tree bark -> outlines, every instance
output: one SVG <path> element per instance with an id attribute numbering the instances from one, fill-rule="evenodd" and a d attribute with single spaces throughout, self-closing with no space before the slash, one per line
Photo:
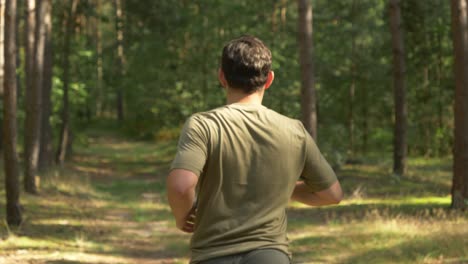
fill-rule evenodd
<path id="1" fill-rule="evenodd" d="M 115 0 L 114 2 L 116 14 L 116 20 L 117 42 L 117 49 L 118 69 L 121 80 L 125 75 L 125 58 L 123 42 L 124 38 L 123 25 L 123 15 L 122 0 Z M 122 81 L 117 86 L 116 106 L 117 110 L 117 118 L 119 122 L 124 121 L 124 105 L 123 98 L 124 98 L 123 94 L 124 90 L 123 91 Z"/>
<path id="2" fill-rule="evenodd" d="M 4 76 L 4 33 L 5 23 L 4 19 L 5 9 L 5 0 L 0 0 L 0 97 L 4 95 L 3 91 L 4 85 L 3 86 Z M 2 132 L 3 116 L 0 116 L 0 138 L 2 138 Z M 3 150 L 3 143 L 1 139 L 0 142 L 0 154 Z"/>
<path id="3" fill-rule="evenodd" d="M 62 120 L 60 132 L 60 139 L 59 141 L 56 160 L 59 165 L 62 166 L 67 156 L 67 152 L 71 140 L 71 136 L 69 114 L 69 69 L 70 39 L 73 32 L 73 25 L 77 7 L 79 0 L 70 0 L 70 5 L 67 18 L 66 25 L 64 40 L 63 57 L 62 67 L 63 69 L 63 81 L 62 114 Z"/>
<path id="4" fill-rule="evenodd" d="M 36 0 L 25 0 L 26 7 L 25 8 L 25 24 L 24 37 L 25 59 L 24 63 L 25 71 L 25 94 L 27 94 L 27 90 L 31 87 L 33 87 L 33 75 L 34 61 L 35 39 L 36 12 Z M 25 99 L 27 105 L 29 104 L 27 95 Z"/>
<path id="5" fill-rule="evenodd" d="M 367 83 L 363 86 L 362 93 L 362 143 L 362 150 L 363 154 L 367 154 L 368 146 L 369 123 L 369 119 L 368 100 L 368 92 Z"/>
<path id="6" fill-rule="evenodd" d="M 354 111 L 355 106 L 354 106 L 356 86 L 356 43 L 356 31 L 353 27 L 353 31 L 351 35 L 351 63 L 350 67 L 351 77 L 352 78 L 350 87 L 349 88 L 349 101 L 348 124 L 348 133 L 349 139 L 348 154 L 352 157 L 355 152 L 355 139 L 354 141 L 355 135 L 354 131 L 355 129 Z M 353 0 L 350 13 L 350 18 L 354 25 L 356 13 L 355 11 L 356 7 L 356 2 L 357 1 Z"/>
<path id="7" fill-rule="evenodd" d="M 20 193 L 19 171 L 16 147 L 17 124 L 16 123 L 16 48 L 16 10 L 17 4 L 16 0 L 7 0 L 5 8 L 5 43 L 4 47 L 5 65 L 4 98 L 3 96 L 4 106 L 3 112 L 4 116 L 4 129 L 3 138 L 5 149 L 4 155 L 6 199 L 6 204 L 7 224 L 13 226 L 18 226 L 22 221 L 21 209 L 19 197 Z"/>
<path id="8" fill-rule="evenodd" d="M 96 0 L 95 3 L 97 16 L 95 26 L 95 31 L 96 53 L 96 72 L 97 76 L 96 87 L 96 115 L 100 118 L 103 114 L 103 74 L 103 56 L 102 37 L 102 33 L 100 24 L 100 20 L 101 5 L 100 0 Z"/>
<path id="9" fill-rule="evenodd" d="M 45 170 L 52 166 L 54 158 L 53 156 L 52 129 L 50 119 L 52 108 L 51 96 L 52 82 L 53 56 L 52 29 L 52 19 L 51 15 L 52 11 L 50 0 L 43 3 L 47 5 L 46 12 L 44 17 L 45 29 L 44 66 L 42 88 L 42 103 L 43 109 L 41 119 L 40 147 L 39 162 L 38 166 L 41 171 Z"/>
<path id="10" fill-rule="evenodd" d="M 443 66 L 444 68 L 443 62 L 442 39 L 442 37 L 440 33 L 437 36 L 438 55 L 437 70 L 437 84 L 436 84 L 438 88 L 437 105 L 437 128 L 442 132 L 444 128 L 443 117 L 444 110 L 443 112 L 444 106 L 443 93 L 444 91 L 442 81 L 445 77 L 443 74 Z M 439 147 L 438 152 L 440 157 L 444 152 L 444 145 L 439 143 Z M 441 141 L 441 139 L 438 140 Z"/>
<path id="11" fill-rule="evenodd" d="M 392 39 L 393 59 L 393 77 L 395 112 L 394 141 L 394 161 L 393 172 L 398 175 L 402 176 L 406 173 L 407 147 L 407 142 L 406 138 L 407 130 L 407 107 L 406 98 L 405 75 L 405 55 L 403 38 L 401 13 L 399 0 L 390 0 L 390 22 Z"/>
<path id="12" fill-rule="evenodd" d="M 26 102 L 25 135 L 25 173 L 24 177 L 25 191 L 33 194 L 37 193 L 36 179 L 37 175 L 39 156 L 41 132 L 42 102 L 42 93 L 44 61 L 44 54 L 46 30 L 44 20 L 47 9 L 50 4 L 50 0 L 42 0 L 37 2 L 37 6 L 35 31 L 35 47 L 33 59 L 33 79 L 32 86 L 26 88 Z"/>
<path id="13" fill-rule="evenodd" d="M 433 145 L 432 138 L 433 138 L 431 133 L 434 129 L 432 127 L 432 115 L 431 111 L 427 111 L 423 106 L 423 117 L 420 121 L 420 125 L 422 125 L 421 133 L 424 134 L 423 144 L 421 153 L 426 157 L 429 157 L 433 151 L 432 146 Z M 421 100 L 423 104 L 427 106 L 431 104 L 431 88 L 429 76 L 430 76 L 429 68 L 427 65 L 423 67 L 423 86 L 424 92 L 423 90 L 424 95 L 422 100 Z"/>
<path id="14" fill-rule="evenodd" d="M 3 92 L 4 68 L 4 33 L 5 23 L 4 19 L 5 9 L 5 0 L 0 0 L 0 96 L 3 96 Z"/>
<path id="15" fill-rule="evenodd" d="M 313 33 L 312 22 L 312 6 L 308 0 L 298 0 L 298 14 L 299 12 L 298 29 L 299 57 L 301 72 L 301 103 L 302 121 L 306 129 L 312 136 L 317 141 L 317 122 L 316 99 L 316 93 L 314 85 L 313 52 L 312 31 Z"/>
<path id="16" fill-rule="evenodd" d="M 16 65 L 17 69 L 22 67 L 21 62 L 21 55 L 20 53 L 21 45 L 19 30 L 20 20 L 22 20 L 21 13 L 21 9 L 20 7 L 17 11 L 16 20 L 16 44 L 17 48 L 16 59 Z M 19 101 L 21 96 L 21 80 L 20 71 L 17 71 L 16 76 L 17 82 L 16 87 L 17 101 Z M 22 5 L 22 1 L 20 0 L 17 2 L 17 6 L 21 7 Z"/>
<path id="17" fill-rule="evenodd" d="M 454 69 L 456 86 L 455 87 L 454 121 L 455 125 L 454 134 L 454 161 L 453 165 L 452 198 L 451 208 L 465 210 L 468 208 L 468 102 L 468 24 L 467 14 L 468 4 L 466 0 L 451 0 L 451 6 L 452 25 L 454 54 Z"/>

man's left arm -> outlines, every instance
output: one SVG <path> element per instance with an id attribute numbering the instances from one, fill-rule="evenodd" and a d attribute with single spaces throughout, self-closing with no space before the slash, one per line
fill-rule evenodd
<path id="1" fill-rule="evenodd" d="M 198 178 L 202 172 L 207 158 L 207 153 L 208 135 L 201 119 L 196 116 L 191 116 L 186 122 L 181 132 L 176 156 L 171 165 L 171 171 L 167 179 L 167 192 L 169 204 L 176 221 L 177 227 L 183 231 L 190 233 L 194 231 L 194 227 L 196 208 L 194 207 Z"/>
<path id="2" fill-rule="evenodd" d="M 167 194 L 170 207 L 175 218 L 177 227 L 185 232 L 192 233 L 194 230 L 195 210 L 194 205 L 196 197 L 195 190 L 198 180 L 198 178 L 196 174 L 190 171 L 182 169 L 173 169 L 167 178 Z"/>

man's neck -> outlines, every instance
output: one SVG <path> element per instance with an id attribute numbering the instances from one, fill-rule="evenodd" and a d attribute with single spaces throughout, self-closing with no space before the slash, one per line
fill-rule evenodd
<path id="1" fill-rule="evenodd" d="M 249 94 L 244 93 L 241 91 L 236 90 L 229 88 L 227 88 L 227 104 L 241 103 L 244 104 L 257 104 L 261 105 L 262 103 L 264 92 L 263 90 Z"/>

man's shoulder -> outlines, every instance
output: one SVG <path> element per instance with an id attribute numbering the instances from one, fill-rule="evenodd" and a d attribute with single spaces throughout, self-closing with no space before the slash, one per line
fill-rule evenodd
<path id="1" fill-rule="evenodd" d="M 217 115 L 221 112 L 223 107 L 220 107 L 206 111 L 198 112 L 194 113 L 188 117 L 185 123 L 185 126 L 189 128 L 195 128 L 200 129 L 209 130 L 209 127 L 213 125 L 213 117 Z"/>
<path id="2" fill-rule="evenodd" d="M 229 117 L 233 112 L 233 108 L 225 105 L 225 106 L 218 107 L 210 110 L 195 113 L 190 116 L 188 120 L 191 123 L 200 126 L 208 127 L 215 124 L 217 119 L 230 119 Z M 271 123 L 288 130 L 294 130 L 301 135 L 305 130 L 305 129 L 301 121 L 297 119 L 279 113 L 272 109 L 265 107 L 261 108 L 261 114 L 263 118 L 268 119 Z M 234 120 L 238 120 L 237 118 Z"/>
<path id="3" fill-rule="evenodd" d="M 293 124 L 302 126 L 302 122 L 299 120 L 282 114 L 277 112 L 276 111 L 271 109 L 267 109 L 269 115 L 273 117 L 281 120 L 284 122 L 290 123 Z"/>
<path id="4" fill-rule="evenodd" d="M 268 108 L 267 108 L 265 112 L 269 119 L 271 119 L 271 122 L 276 124 L 279 126 L 289 130 L 296 130 L 301 133 L 305 130 L 303 125 L 301 121 L 299 120 L 285 115 Z"/>
<path id="5" fill-rule="evenodd" d="M 227 108 L 223 106 L 221 107 L 215 108 L 210 110 L 193 113 L 188 119 L 187 121 L 190 122 L 199 123 L 203 123 L 205 124 L 215 116 L 218 115 L 223 112 L 223 109 Z"/>

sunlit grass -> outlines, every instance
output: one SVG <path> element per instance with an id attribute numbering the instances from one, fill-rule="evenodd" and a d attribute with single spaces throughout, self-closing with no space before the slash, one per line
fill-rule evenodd
<path id="1" fill-rule="evenodd" d="M 428 209 L 421 206 L 424 200 L 419 198 L 401 200 L 407 202 L 406 206 L 412 206 L 412 211 L 408 212 L 383 205 L 358 207 L 359 212 L 353 211 L 353 202 L 347 201 L 342 205 L 325 209 L 303 209 L 299 207 L 291 206 L 299 210 L 306 210 L 308 213 L 292 211 L 292 216 L 289 227 L 289 237 L 292 242 L 292 250 L 295 255 L 295 259 L 301 263 L 445 263 L 445 260 L 450 259 L 451 263 L 464 263 L 468 258 L 468 223 L 467 214 L 447 210 L 446 207 Z M 432 197 L 430 201 L 446 204 L 446 198 Z"/>
<path id="2" fill-rule="evenodd" d="M 176 229 L 167 204 L 165 192 L 165 177 L 175 149 L 175 142 L 132 142 L 114 138 L 90 138 L 87 145 L 79 147 L 73 161 L 63 169 L 50 171 L 41 179 L 40 196 L 21 194 L 25 221 L 19 228 L 8 229 L 5 224 L 0 224 L 0 263 L 48 263 L 141 263 L 187 263 L 189 254 L 188 244 L 190 236 L 182 233 Z M 409 160 L 409 171 L 405 177 L 395 177 L 391 172 L 391 161 L 382 157 L 362 164 L 346 165 L 339 171 L 338 175 L 345 191 L 345 200 L 339 205 L 320 208 L 312 208 L 296 203 L 291 203 L 288 209 L 289 233 L 293 255 L 296 263 L 468 263 L 468 225 L 467 214 L 450 210 L 451 159 L 413 158 Z M 4 211 L 0 211 L 0 217 L 4 220 Z M 4 190 L 0 187 L 0 195 L 4 196 Z M 4 202 L 0 199 L 0 206 L 4 208 Z"/>
<path id="3" fill-rule="evenodd" d="M 466 250 L 468 243 L 468 220 L 462 215 L 443 215 L 423 217 L 414 217 L 398 215 L 394 216 L 383 215 L 377 210 L 360 220 L 352 219 L 338 224 L 333 221 L 319 225 L 297 225 L 297 222 L 307 222 L 309 219 L 296 219 L 296 223 L 291 225 L 289 237 L 292 241 L 292 249 L 295 254 L 295 260 L 303 263 L 440 263 L 435 261 L 448 258 L 463 263 L 468 257 Z"/>

